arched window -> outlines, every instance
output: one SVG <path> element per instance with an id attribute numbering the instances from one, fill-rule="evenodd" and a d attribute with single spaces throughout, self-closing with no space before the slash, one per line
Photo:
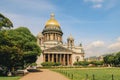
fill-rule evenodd
<path id="1" fill-rule="evenodd" d="M 76 56 L 76 62 L 78 62 L 80 58 L 79 56 Z"/>

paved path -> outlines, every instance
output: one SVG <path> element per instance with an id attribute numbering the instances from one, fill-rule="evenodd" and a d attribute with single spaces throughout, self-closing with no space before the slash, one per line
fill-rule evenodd
<path id="1" fill-rule="evenodd" d="M 70 80 L 68 79 L 64 76 L 63 75 L 56 72 L 51 71 L 47 69 L 42 69 L 42 72 L 40 72 L 30 73 L 18 80 Z"/>

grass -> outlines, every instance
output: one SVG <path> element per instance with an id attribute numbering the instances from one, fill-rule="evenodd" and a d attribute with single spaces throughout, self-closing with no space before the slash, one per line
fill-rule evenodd
<path id="1" fill-rule="evenodd" d="M 18 76 L 16 77 L 0 77 L 0 80 L 17 80 L 21 78 Z"/>
<path id="2" fill-rule="evenodd" d="M 54 69 L 52 70 L 60 73 L 66 76 L 72 80 L 107 80 L 112 80 L 112 73 L 113 75 L 114 80 L 120 80 L 120 69 L 118 68 L 77 68 L 71 69 L 73 68 L 69 69 L 71 68 L 67 69 L 69 68 L 64 69 L 60 68 L 58 69 Z M 94 79 L 93 79 L 93 75 L 94 75 Z"/>

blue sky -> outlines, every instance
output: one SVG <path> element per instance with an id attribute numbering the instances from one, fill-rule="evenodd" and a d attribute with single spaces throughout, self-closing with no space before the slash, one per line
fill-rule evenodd
<path id="1" fill-rule="evenodd" d="M 15 28 L 22 26 L 28 27 L 35 36 L 40 32 L 43 30 L 45 22 L 49 19 L 50 15 L 50 13 L 54 12 L 55 13 L 55 17 L 58 21 L 60 24 L 64 34 L 63 36 L 63 40 L 65 43 L 67 38 L 71 33 L 74 38 L 77 46 L 81 41 L 82 43 L 86 53 L 86 56 L 100 55 L 104 53 L 119 51 L 120 47 L 120 0 L 73 0 L 75 1 L 71 0 L 1 0 L 0 3 L 0 13 L 1 13 L 8 17 L 13 23 Z"/>

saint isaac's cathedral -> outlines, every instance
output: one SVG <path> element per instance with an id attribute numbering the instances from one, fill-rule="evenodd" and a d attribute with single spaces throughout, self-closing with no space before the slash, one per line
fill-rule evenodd
<path id="1" fill-rule="evenodd" d="M 52 13 L 50 16 L 50 18 L 46 23 L 44 28 L 42 32 L 38 33 L 37 38 L 37 43 L 41 49 L 42 51 L 41 55 L 38 58 L 36 62 L 39 66 L 42 62 L 59 62 L 62 64 L 60 65 L 67 66 L 72 66 L 74 62 L 81 61 L 85 60 L 84 59 L 84 51 L 82 45 L 83 44 L 79 44 L 79 46 L 75 46 L 74 42 L 74 38 L 70 35 L 67 39 L 67 43 L 65 44 L 64 45 L 62 39 L 63 33 L 59 23 L 58 22 L 55 18 L 55 15 Z"/>

